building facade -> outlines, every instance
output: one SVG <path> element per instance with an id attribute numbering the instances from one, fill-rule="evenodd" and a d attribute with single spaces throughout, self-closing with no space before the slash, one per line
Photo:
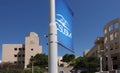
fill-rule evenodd
<path id="1" fill-rule="evenodd" d="M 65 67 L 69 66 L 69 64 L 65 62 L 62 61 L 63 57 L 62 56 L 58 56 L 58 66 L 61 67 Z"/>
<path id="2" fill-rule="evenodd" d="M 39 53 L 42 53 L 42 46 L 39 45 L 39 39 L 38 34 L 37 34 L 34 32 L 30 32 L 28 36 L 25 37 L 25 44 L 3 44 L 2 47 L 2 62 L 8 62 L 16 64 L 20 64 L 21 65 L 25 68 L 27 68 L 28 65 L 30 61 L 30 58 L 34 56 Z"/>
<path id="3" fill-rule="evenodd" d="M 108 69 L 111 70 L 116 69 L 120 69 L 120 18 L 118 18 L 108 23 L 104 28 L 104 39 L 105 37 L 104 42 L 105 55 L 107 58 L 107 60 L 106 60 L 108 63 Z"/>
<path id="4" fill-rule="evenodd" d="M 95 40 L 94 45 L 92 48 L 93 49 L 88 50 L 87 52 L 85 51 L 83 51 L 87 53 L 84 54 L 84 56 L 88 57 L 93 56 L 99 56 L 100 52 L 101 54 L 104 49 L 104 37 L 99 37 Z"/>
<path id="5" fill-rule="evenodd" d="M 104 59 L 103 60 L 106 64 L 105 63 L 106 67 L 107 68 L 105 69 L 110 71 L 116 69 L 120 69 L 120 18 L 118 18 L 116 19 L 111 21 L 107 24 L 105 26 L 103 32 L 104 30 L 104 38 L 103 36 L 104 39 L 99 38 L 95 41 L 95 45 L 94 46 L 86 55 L 87 56 L 91 56 L 99 54 L 103 54 L 102 55 Z M 104 53 L 101 53 L 101 49 L 103 52 Z M 98 51 L 100 52 L 97 52 Z"/>

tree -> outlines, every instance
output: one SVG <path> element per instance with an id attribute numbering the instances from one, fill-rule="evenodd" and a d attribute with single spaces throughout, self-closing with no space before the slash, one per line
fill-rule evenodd
<path id="1" fill-rule="evenodd" d="M 75 55 L 73 54 L 65 54 L 63 57 L 62 61 L 68 63 L 75 59 Z"/>
<path id="2" fill-rule="evenodd" d="M 23 69 L 23 65 L 21 64 L 16 64 L 8 62 L 4 62 L 0 64 L 0 70 L 4 70 L 15 69 Z"/>
<path id="3" fill-rule="evenodd" d="M 34 66 L 42 67 L 43 68 L 48 67 L 48 56 L 44 54 L 37 54 L 33 57 L 31 57 L 30 61 L 30 63 L 31 61 L 30 66 L 32 62 L 34 62 Z"/>
<path id="4" fill-rule="evenodd" d="M 98 69 L 99 65 L 99 59 L 100 58 L 96 57 L 92 56 L 94 57 L 80 57 L 76 58 L 74 64 L 73 63 L 74 67 L 75 68 L 79 68 L 77 69 L 84 68 L 89 70 L 87 71 L 96 71 Z"/>

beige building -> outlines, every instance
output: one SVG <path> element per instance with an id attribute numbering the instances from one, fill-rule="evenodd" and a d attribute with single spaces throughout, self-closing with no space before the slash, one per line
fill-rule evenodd
<path id="1" fill-rule="evenodd" d="M 10 62 L 15 64 L 19 64 L 23 66 L 24 68 L 28 68 L 27 67 L 29 63 L 30 58 L 34 56 L 38 53 L 42 53 L 42 46 L 39 45 L 39 38 L 38 34 L 34 33 L 35 32 L 30 32 L 30 34 L 29 35 L 25 37 L 25 44 L 3 44 L 2 47 L 2 62 Z"/>
<path id="2" fill-rule="evenodd" d="M 58 56 L 58 65 L 60 66 L 67 67 L 69 64 L 65 62 L 62 62 L 63 57 L 62 56 Z"/>
<path id="3" fill-rule="evenodd" d="M 95 46 L 91 47 L 93 48 L 87 51 L 84 51 L 85 54 L 83 55 L 88 57 L 93 56 L 98 56 L 101 52 L 102 54 L 102 52 L 104 49 L 104 37 L 99 37 L 95 40 L 94 45 Z"/>
<path id="4" fill-rule="evenodd" d="M 83 52 L 83 56 L 86 56 L 90 50 L 86 50 Z"/>
<path id="5" fill-rule="evenodd" d="M 116 69 L 120 69 L 120 18 L 116 19 L 108 23 L 104 28 L 104 39 L 105 37 L 104 42 L 105 56 L 107 57 L 108 67 L 109 70 Z"/>
<path id="6" fill-rule="evenodd" d="M 120 69 L 120 18 L 118 18 L 116 19 L 111 21 L 107 24 L 105 25 L 104 30 L 104 39 L 98 39 L 95 41 L 95 45 L 94 46 L 86 55 L 86 56 L 90 56 L 97 55 L 97 51 L 99 51 L 99 54 L 102 49 L 103 51 L 103 53 L 102 54 L 104 59 L 103 60 L 105 61 L 106 65 L 106 69 L 110 70 L 108 71 L 115 69 Z M 98 46 L 102 46 L 100 47 L 98 49 Z M 99 41 L 102 40 L 102 42 Z"/>

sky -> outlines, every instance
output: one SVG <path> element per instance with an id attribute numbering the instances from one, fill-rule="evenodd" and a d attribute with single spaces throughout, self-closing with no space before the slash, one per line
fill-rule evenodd
<path id="1" fill-rule="evenodd" d="M 50 22 L 50 9 L 49 0 L 0 0 L 0 61 L 2 58 L 2 44 L 24 44 L 25 40 L 25 35 L 26 37 L 29 33 L 30 32 L 34 32 L 38 34 L 40 39 L 40 45 L 42 45 L 43 53 L 48 54 L 48 46 L 45 44 L 49 41 L 43 36 L 48 34 L 48 26 Z M 73 44 L 75 53 L 73 53 L 69 51 L 64 48 L 59 46 L 58 51 L 58 55 L 61 56 L 62 56 L 67 53 L 74 54 L 77 56 L 82 56 L 84 51 L 93 47 L 95 39 L 98 37 L 104 36 L 103 34 L 103 30 L 105 25 L 112 20 L 120 17 L 120 0 L 67 0 L 68 3 L 72 10 L 74 14 L 73 19 Z M 9 52 L 9 49 L 8 50 Z"/>

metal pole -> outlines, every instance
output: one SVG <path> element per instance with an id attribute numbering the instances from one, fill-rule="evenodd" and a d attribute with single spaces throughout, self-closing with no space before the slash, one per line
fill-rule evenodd
<path id="1" fill-rule="evenodd" d="M 113 61 L 111 57 L 111 70 L 113 70 Z"/>
<path id="2" fill-rule="evenodd" d="M 103 52 L 100 47 L 100 44 L 98 47 L 98 52 L 100 60 L 100 72 L 103 72 L 102 67 L 102 52 Z"/>
<path id="3" fill-rule="evenodd" d="M 48 69 L 49 73 L 58 73 L 58 69 L 57 58 L 57 29 L 55 19 L 55 0 L 50 0 L 50 18 L 49 31 L 49 38 L 48 36 L 49 42 L 48 41 L 49 45 L 49 52 L 48 57 L 49 57 L 48 61 L 49 65 L 48 63 Z"/>
<path id="4" fill-rule="evenodd" d="M 103 72 L 102 67 L 102 56 L 100 54 L 100 72 Z"/>
<path id="5" fill-rule="evenodd" d="M 34 73 L 34 62 L 32 62 L 32 73 Z"/>

